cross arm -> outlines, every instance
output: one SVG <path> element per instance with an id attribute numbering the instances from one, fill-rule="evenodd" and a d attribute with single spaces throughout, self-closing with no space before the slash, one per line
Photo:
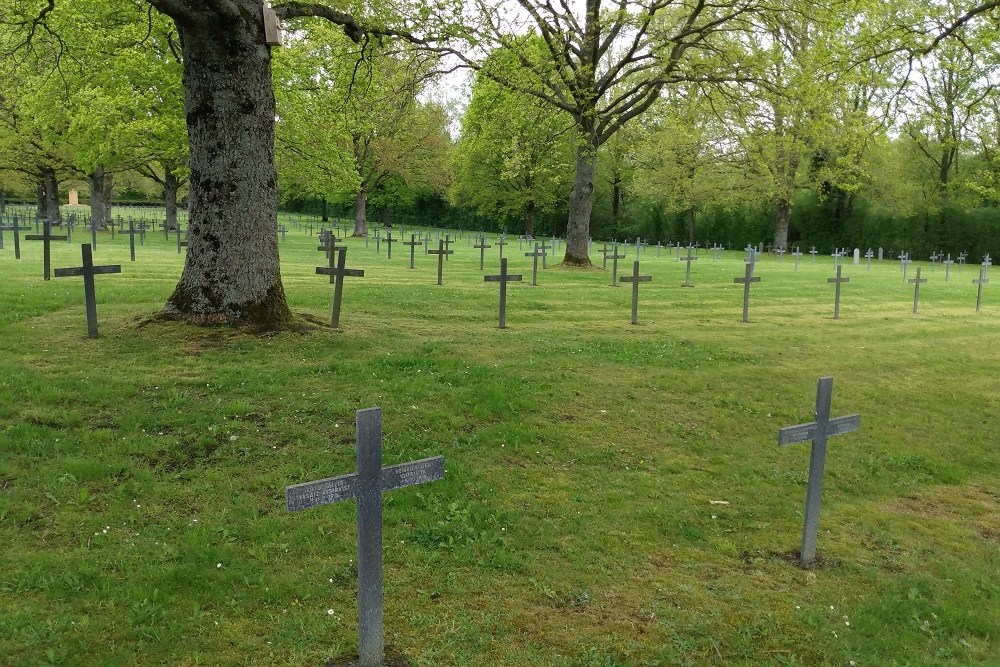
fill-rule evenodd
<path id="1" fill-rule="evenodd" d="M 356 497 L 358 482 L 356 473 L 343 476 L 319 480 L 286 487 L 285 494 L 287 511 L 295 511 L 330 504 Z"/>
<path id="2" fill-rule="evenodd" d="M 805 424 L 795 425 L 779 429 L 778 443 L 781 447 L 812 439 L 817 433 L 819 425 L 815 422 Z M 860 414 L 854 414 L 829 420 L 826 424 L 825 432 L 827 436 L 843 435 L 860 429 Z"/>
<path id="3" fill-rule="evenodd" d="M 445 460 L 442 455 L 416 461 L 386 467 L 381 470 L 381 491 L 388 491 L 443 479 L 445 472 Z"/>
<path id="4" fill-rule="evenodd" d="M 58 268 L 54 269 L 54 277 L 69 277 L 86 275 L 88 272 L 84 267 L 73 267 L 71 268 Z M 109 265 L 107 266 L 94 266 L 89 272 L 94 275 L 121 273 L 121 265 Z"/>

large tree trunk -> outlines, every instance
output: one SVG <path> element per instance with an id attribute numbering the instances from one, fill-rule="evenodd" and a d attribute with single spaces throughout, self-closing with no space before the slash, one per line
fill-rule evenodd
<path id="1" fill-rule="evenodd" d="M 359 190 L 355 198 L 355 220 L 354 237 L 363 237 L 367 234 L 366 209 L 368 194 L 366 187 L 363 185 Z"/>
<path id="2" fill-rule="evenodd" d="M 777 202 L 776 225 L 775 223 L 774 248 L 788 249 L 788 235 L 790 212 L 790 203 L 787 199 L 782 199 Z"/>
<path id="3" fill-rule="evenodd" d="M 259 1 L 237 0 L 240 11 L 234 18 L 202 7 L 202 3 L 187 3 L 197 12 L 196 20 L 176 20 L 183 48 L 183 78 L 190 152 L 190 220 L 189 247 L 181 279 L 163 310 L 163 315 L 202 324 L 221 323 L 243 323 L 259 328 L 278 327 L 291 319 L 281 280 L 277 240 L 276 175 L 274 160 L 274 124 L 275 114 L 270 51 L 264 43 L 264 30 Z"/>
<path id="4" fill-rule="evenodd" d="M 575 178 L 569 201 L 569 212 L 566 235 L 566 252 L 563 260 L 566 265 L 591 266 L 588 252 L 589 228 L 593 202 L 597 147 L 590 142 L 584 142 L 577 148 Z"/>
<path id="5" fill-rule="evenodd" d="M 108 220 L 110 216 L 110 203 L 106 198 L 108 188 L 106 186 L 106 173 L 103 166 L 98 165 L 89 177 L 89 183 L 91 218 L 91 224 L 101 229 L 106 229 Z"/>
<path id="6" fill-rule="evenodd" d="M 163 162 L 164 174 L 164 178 L 163 182 L 164 190 L 165 220 L 165 226 L 167 230 L 176 230 L 178 226 L 177 216 L 178 206 L 177 201 L 180 182 L 173 170 L 173 166 Z"/>
<path id="7" fill-rule="evenodd" d="M 52 226 L 61 225 L 62 221 L 58 191 L 58 181 L 55 170 L 50 167 L 44 167 L 41 172 L 39 217 L 44 220 L 48 219 Z"/>
<path id="8" fill-rule="evenodd" d="M 535 216 L 536 210 L 535 202 L 533 200 L 529 200 L 525 206 L 525 235 L 534 237 Z"/>

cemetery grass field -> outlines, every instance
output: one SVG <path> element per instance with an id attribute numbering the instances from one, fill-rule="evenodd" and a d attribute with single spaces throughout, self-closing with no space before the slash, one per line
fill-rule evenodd
<path id="1" fill-rule="evenodd" d="M 504 252 L 525 282 L 508 286 L 507 330 L 497 329 L 498 286 L 483 281 L 478 252 L 459 240 L 437 287 L 435 258 L 418 253 L 414 270 L 408 269 L 408 247 L 394 244 L 391 261 L 360 240 L 348 240 L 347 266 L 366 270 L 365 278 L 346 278 L 341 328 L 263 335 L 150 321 L 172 291 L 183 265 L 174 240 L 152 231 L 131 264 L 126 237 L 99 236 L 94 262 L 122 264 L 122 274 L 97 276 L 99 340 L 87 340 L 81 278 L 41 279 L 41 243 L 25 241 L 17 263 L 8 231 L 0 275 L 0 665 L 321 665 L 357 650 L 354 502 L 286 513 L 284 486 L 355 471 L 354 410 L 382 406 L 385 465 L 443 454 L 448 464 L 445 480 L 385 494 L 386 643 L 416 665 L 600 667 L 690 665 L 997 665 L 1000 646 L 1000 272 L 975 313 L 977 266 L 923 268 L 919 315 L 897 261 L 845 266 L 840 320 L 833 320 L 832 258 L 760 258 L 751 294 L 749 324 L 741 324 L 743 252 L 728 252 L 715 263 L 704 249 L 692 267 L 692 289 L 683 288 L 685 265 L 667 251 L 644 250 L 638 326 L 629 325 L 631 287 L 610 287 L 610 271 L 547 268 L 531 288 L 531 264 L 513 239 Z M 861 432 L 830 438 L 816 566 L 797 566 L 810 444 L 778 448 L 778 428 L 812 420 L 818 376 L 834 376 L 833 416 L 861 413 Z M 290 226 L 280 253 L 288 303 L 303 320 L 329 321 L 332 288 L 314 269 L 326 263 L 315 238 Z M 53 242 L 53 267 L 77 266 L 89 232 L 77 231 L 73 243 Z M 487 250 L 486 273 L 498 273 L 496 246 Z M 630 273 L 633 248 L 618 271 Z"/>

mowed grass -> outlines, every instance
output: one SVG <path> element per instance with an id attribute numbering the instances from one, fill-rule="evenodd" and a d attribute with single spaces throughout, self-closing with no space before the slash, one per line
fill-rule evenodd
<path id="1" fill-rule="evenodd" d="M 99 238 L 95 262 L 123 264 L 123 273 L 96 279 L 101 339 L 87 340 L 80 278 L 41 280 L 41 243 L 25 242 L 16 263 L 8 231 L 0 276 L 0 665 L 318 665 L 356 651 L 355 503 L 286 513 L 284 486 L 354 471 L 354 410 L 382 406 L 385 465 L 441 454 L 447 459 L 446 480 L 385 495 L 386 641 L 416 665 L 607 667 L 639 665 L 997 665 L 1000 652 L 1000 353 L 1000 286 L 987 285 L 982 313 L 975 313 L 975 267 L 923 267 L 920 312 L 912 315 L 913 285 L 904 285 L 898 262 L 846 267 L 840 321 L 833 321 L 832 259 L 760 259 L 747 325 L 741 317 L 743 253 L 726 253 L 717 263 L 703 250 L 685 290 L 683 263 L 650 247 L 643 254 L 638 326 L 630 326 L 630 286 L 612 288 L 608 271 L 549 268 L 530 286 L 531 265 L 514 240 L 504 251 L 526 282 L 508 288 L 508 330 L 497 329 L 497 285 L 483 283 L 478 251 L 460 239 L 437 287 L 435 258 L 419 254 L 410 271 L 407 249 L 349 240 L 348 266 L 366 269 L 365 278 L 347 278 L 340 330 L 262 335 L 147 321 L 167 299 L 183 267 L 174 241 L 152 232 L 131 264 L 126 238 Z M 816 568 L 797 567 L 809 447 L 777 447 L 778 428 L 812 420 L 817 377 L 835 377 L 833 415 L 862 413 L 862 431 L 830 439 Z M 294 312 L 329 319 L 332 286 L 314 268 L 326 263 L 315 238 L 289 224 L 288 240 L 280 246 L 285 293 Z M 54 243 L 54 266 L 79 266 L 80 231 L 72 244 Z M 497 247 L 487 250 L 487 273 L 498 273 Z M 634 248 L 619 269 L 630 273 Z"/>

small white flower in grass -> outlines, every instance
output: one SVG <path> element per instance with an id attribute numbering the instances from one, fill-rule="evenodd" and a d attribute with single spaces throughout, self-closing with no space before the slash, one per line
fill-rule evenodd
<path id="1" fill-rule="evenodd" d="M 229 437 L 230 441 L 235 441 L 237 440 L 237 436 L 235 435 L 233 435 Z"/>
<path id="2" fill-rule="evenodd" d="M 220 562 L 221 563 L 217 563 L 217 569 L 221 568 L 222 567 L 222 563 Z"/>
<path id="3" fill-rule="evenodd" d="M 334 615 L 334 611 L 332 608 L 327 610 L 327 614 L 331 616 Z"/>

